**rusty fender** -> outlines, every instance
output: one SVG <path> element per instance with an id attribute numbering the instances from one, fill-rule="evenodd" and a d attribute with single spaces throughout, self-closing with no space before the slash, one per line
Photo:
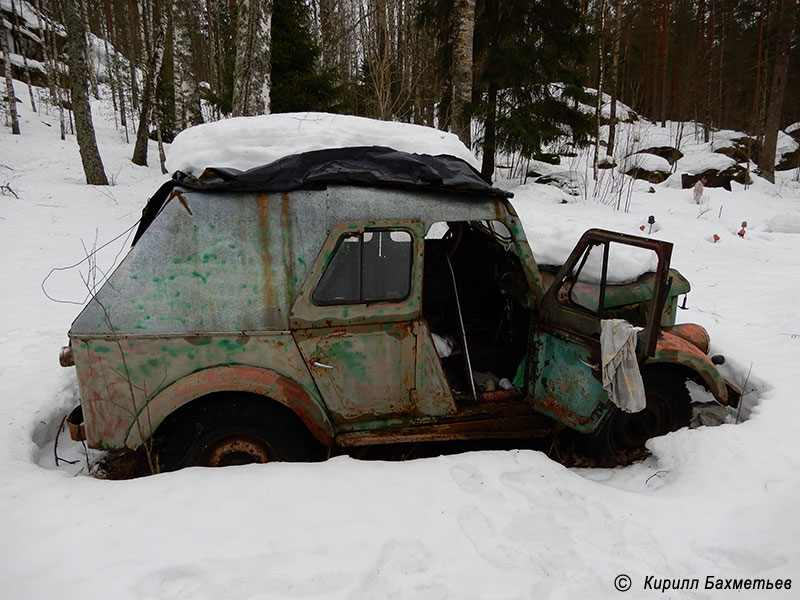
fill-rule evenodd
<path id="1" fill-rule="evenodd" d="M 240 365 L 230 366 L 225 365 L 207 368 L 184 377 L 166 387 L 151 398 L 138 414 L 151 421 L 154 430 L 170 414 L 182 406 L 200 397 L 219 392 L 236 392 L 253 393 L 283 404 L 297 415 L 316 439 L 327 447 L 332 446 L 334 437 L 333 427 L 325 409 L 297 382 L 272 370 L 256 367 Z M 125 434 L 127 447 L 136 447 L 142 443 L 133 418 Z"/>
<path id="2" fill-rule="evenodd" d="M 729 398 L 729 388 L 733 389 L 725 380 L 706 354 L 688 340 L 663 330 L 658 339 L 655 355 L 647 361 L 645 365 L 660 364 L 672 364 L 684 366 L 696 373 L 703 381 L 720 404 L 737 406 L 738 402 L 738 396 Z"/>

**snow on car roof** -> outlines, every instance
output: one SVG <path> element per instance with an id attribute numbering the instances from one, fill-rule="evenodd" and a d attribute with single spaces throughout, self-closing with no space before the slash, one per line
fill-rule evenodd
<path id="1" fill-rule="evenodd" d="M 406 123 L 382 121 L 357 116 L 310 112 L 232 118 L 191 127 L 179 133 L 168 151 L 166 165 L 169 172 L 180 171 L 197 177 L 208 167 L 234 168 L 243 171 L 271 163 L 287 156 L 318 150 L 349 147 L 382 146 L 409 153 L 454 156 L 475 167 L 479 166 L 475 156 L 454 134 L 428 127 Z"/>

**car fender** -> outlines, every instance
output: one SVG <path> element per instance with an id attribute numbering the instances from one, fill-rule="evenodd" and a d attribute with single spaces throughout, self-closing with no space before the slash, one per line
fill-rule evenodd
<path id="1" fill-rule="evenodd" d="M 658 339 L 655 354 L 645 362 L 645 366 L 656 364 L 669 364 L 678 365 L 688 368 L 699 376 L 710 390 L 716 400 L 721 404 L 725 405 L 729 404 L 728 384 L 708 356 L 686 339 L 665 331 L 662 331 Z"/>
<path id="2" fill-rule="evenodd" d="M 144 406 L 140 407 L 137 417 L 133 419 L 126 433 L 126 446 L 137 447 L 143 442 L 136 421 L 147 423 L 150 430 L 154 432 L 168 415 L 197 398 L 220 392 L 239 392 L 256 394 L 280 403 L 294 412 L 318 441 L 327 447 L 333 446 L 334 432 L 332 423 L 322 403 L 294 380 L 270 369 L 244 365 L 220 365 L 194 372 L 172 383 L 151 397 Z"/>

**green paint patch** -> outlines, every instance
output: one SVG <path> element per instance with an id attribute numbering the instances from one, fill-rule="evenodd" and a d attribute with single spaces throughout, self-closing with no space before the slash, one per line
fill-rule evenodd
<path id="1" fill-rule="evenodd" d="M 302 267 L 307 269 L 308 268 L 307 264 L 302 257 L 298 257 L 297 259 L 298 265 L 299 263 Z"/>
<path id="2" fill-rule="evenodd" d="M 97 353 L 107 354 L 111 352 L 111 350 L 108 346 L 102 345 L 95 345 L 93 348 L 94 352 Z"/>
<path id="3" fill-rule="evenodd" d="M 230 249 L 235 249 L 236 247 L 236 245 L 232 243 L 228 244 L 228 246 Z"/>
<path id="4" fill-rule="evenodd" d="M 209 223 L 208 227 L 210 231 L 215 231 L 216 229 L 216 225 L 211 223 Z"/>
<path id="5" fill-rule="evenodd" d="M 154 283 L 158 283 L 162 281 L 163 280 L 159 277 L 153 277 L 152 280 Z"/>
<path id="6" fill-rule="evenodd" d="M 170 274 L 168 277 L 169 280 L 173 280 L 177 277 L 173 274 Z"/>
<path id="7" fill-rule="evenodd" d="M 245 342 L 241 340 L 232 341 L 228 339 L 222 339 L 217 341 L 216 345 L 225 351 L 230 352 L 243 352 L 246 350 L 245 346 Z"/>
<path id="8" fill-rule="evenodd" d="M 205 285 L 206 282 L 207 284 L 207 280 L 206 276 L 203 275 L 197 271 L 193 271 L 192 275 L 197 278 L 201 279 Z"/>
<path id="9" fill-rule="evenodd" d="M 184 258 L 179 257 L 173 258 L 173 263 L 176 264 L 188 263 L 193 261 L 196 257 L 197 256 L 193 253 L 188 255 Z"/>
<path id="10" fill-rule="evenodd" d="M 130 276 L 130 279 L 134 280 L 138 280 L 138 275 L 137 275 L 134 274 Z"/>
<path id="11" fill-rule="evenodd" d="M 211 261 L 219 259 L 217 255 L 212 253 L 205 253 L 202 258 L 202 262 L 205 264 Z"/>

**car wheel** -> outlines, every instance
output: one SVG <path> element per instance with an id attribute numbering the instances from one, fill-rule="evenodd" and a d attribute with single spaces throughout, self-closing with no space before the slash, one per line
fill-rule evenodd
<path id="1" fill-rule="evenodd" d="M 217 396 L 207 399 L 197 400 L 197 405 L 172 417 L 164 431 L 159 433 L 157 443 L 159 462 L 163 470 L 174 470 L 189 466 L 217 467 L 279 461 L 294 461 L 313 460 L 317 458 L 315 442 L 297 417 L 284 407 L 275 405 L 267 399 L 249 396 L 227 395 Z"/>
<path id="2" fill-rule="evenodd" d="M 616 455 L 622 452 L 644 448 L 645 442 L 654 437 L 660 436 L 688 425 L 691 417 L 691 407 L 690 396 L 684 380 L 678 373 L 667 370 L 657 370 L 649 369 L 642 373 L 646 399 L 645 409 L 636 413 L 627 413 L 615 407 L 598 431 L 593 434 L 581 436 L 580 449 L 586 454 L 597 457 L 607 457 Z"/>

